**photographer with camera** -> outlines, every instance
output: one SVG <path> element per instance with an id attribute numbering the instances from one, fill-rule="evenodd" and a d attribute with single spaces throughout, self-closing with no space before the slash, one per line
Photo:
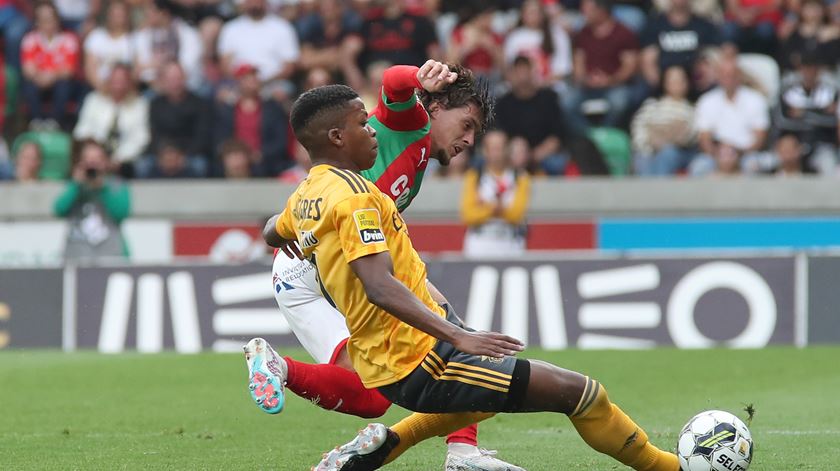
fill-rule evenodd
<path id="1" fill-rule="evenodd" d="M 125 258 L 128 254 L 126 245 L 120 230 L 120 224 L 130 213 L 131 200 L 128 187 L 111 174 L 112 165 L 110 157 L 102 145 L 92 140 L 87 140 L 80 143 L 75 155 L 71 181 L 54 203 L 54 211 L 57 216 L 69 218 L 69 227 L 64 259 L 89 263 L 102 258 Z"/>

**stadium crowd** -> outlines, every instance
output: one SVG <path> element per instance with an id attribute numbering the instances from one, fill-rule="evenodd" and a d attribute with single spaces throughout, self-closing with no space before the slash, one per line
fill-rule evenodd
<path id="1" fill-rule="evenodd" d="M 137 0 L 0 0 L 4 72 L 0 77 L 2 144 L 0 148 L 0 179 L 24 181 L 78 175 L 74 148 L 90 140 L 100 143 L 110 157 L 109 171 L 125 178 L 237 178 L 272 177 L 295 183 L 307 173 L 308 158 L 291 134 L 287 118 L 291 101 L 305 89 L 330 83 L 347 83 L 361 93 L 369 110 L 376 104 L 383 71 L 392 64 L 421 64 L 429 57 L 463 64 L 490 81 L 498 97 L 494 142 L 502 143 L 510 168 L 536 176 L 615 175 L 666 176 L 787 175 L 803 173 L 837 174 L 838 165 L 838 59 L 840 55 L 840 0 Z M 459 177 L 482 162 L 480 144 L 471 154 L 433 172 L 441 178 Z"/>

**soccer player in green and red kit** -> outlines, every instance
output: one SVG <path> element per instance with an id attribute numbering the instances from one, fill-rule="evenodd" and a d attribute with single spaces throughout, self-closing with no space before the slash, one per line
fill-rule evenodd
<path id="1" fill-rule="evenodd" d="M 341 175 L 351 187 L 364 192 L 364 187 L 359 180 L 364 177 L 393 199 L 401 212 L 408 207 L 419 191 L 429 159 L 435 159 L 445 166 L 454 157 L 474 145 L 475 139 L 492 117 L 492 102 L 486 83 L 477 81 L 469 70 L 430 60 L 421 67 L 398 65 L 385 70 L 379 102 L 370 114 L 367 125 L 375 130 L 378 146 L 376 161 L 373 167 L 359 174 L 348 172 Z M 349 334 L 344 318 L 318 284 L 316 261 L 299 260 L 293 253 L 280 253 L 275 256 L 273 268 L 273 286 L 277 303 L 297 338 L 318 364 L 303 363 L 288 357 L 282 358 L 262 339 L 252 339 L 245 348 L 252 397 L 261 409 L 270 413 L 279 413 L 284 406 L 283 386 L 326 409 L 369 418 L 381 416 L 392 404 L 377 391 L 365 389 L 351 364 L 345 347 Z M 445 466 L 447 470 L 468 469 L 492 471 L 522 471 L 518 467 L 500 460 L 476 445 L 477 427 L 473 425 L 447 436 L 448 450 Z M 275 217 L 266 225 L 264 236 L 270 244 L 276 236 Z M 304 210 L 313 218 L 319 217 L 317 201 Z M 445 303 L 443 296 L 429 284 L 437 302 Z M 390 223 L 403 224 L 400 218 Z"/>

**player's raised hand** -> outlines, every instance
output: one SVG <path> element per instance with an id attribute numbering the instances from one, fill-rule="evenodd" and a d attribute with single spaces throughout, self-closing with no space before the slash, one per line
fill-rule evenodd
<path id="1" fill-rule="evenodd" d="M 455 348 L 465 353 L 476 355 L 481 355 L 498 358 L 515 355 L 524 349 L 523 343 L 519 340 L 503 334 L 495 332 L 481 332 L 465 331 L 457 336 L 452 343 Z"/>
<path id="2" fill-rule="evenodd" d="M 426 91 L 433 92 L 440 91 L 448 85 L 455 82 L 457 78 L 457 74 L 450 71 L 448 66 L 441 62 L 433 60 L 428 60 L 418 71 L 417 76 L 418 80 Z"/>

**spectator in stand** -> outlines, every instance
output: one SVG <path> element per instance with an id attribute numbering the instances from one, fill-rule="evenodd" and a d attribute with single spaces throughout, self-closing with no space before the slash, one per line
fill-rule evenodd
<path id="1" fill-rule="evenodd" d="M 714 150 L 715 153 L 713 158 L 714 165 L 713 169 L 708 175 L 719 178 L 736 177 L 742 175 L 742 152 L 733 146 L 725 143 L 718 143 Z"/>
<path id="2" fill-rule="evenodd" d="M 331 73 L 340 73 L 343 62 L 342 55 L 350 36 L 358 34 L 362 23 L 361 17 L 351 9 L 345 7 L 340 0 L 321 0 L 317 6 L 317 10 L 305 15 L 296 22 L 300 38 L 300 67 L 307 71 L 318 68 L 325 69 Z"/>
<path id="3" fill-rule="evenodd" d="M 259 173 L 259 163 L 256 161 L 254 153 L 248 145 L 241 141 L 236 139 L 230 139 L 221 144 L 220 157 L 215 169 L 214 174 L 219 177 L 227 179 L 247 179 L 251 178 Z"/>
<path id="4" fill-rule="evenodd" d="M 503 51 L 504 37 L 493 30 L 493 19 L 495 10 L 492 5 L 484 4 L 479 6 L 476 12 L 453 30 L 446 55 L 449 62 L 459 63 L 472 70 L 476 74 L 498 81 L 499 73 L 503 68 Z"/>
<path id="5" fill-rule="evenodd" d="M 65 125 L 66 107 L 72 96 L 75 86 L 73 78 L 79 63 L 79 44 L 75 35 L 61 30 L 60 19 L 56 8 L 51 2 L 39 2 L 35 7 L 35 29 L 24 36 L 21 50 L 23 79 L 21 90 L 28 107 L 33 127 L 38 128 L 58 129 L 61 125 Z M 47 114 L 42 105 L 47 97 L 51 98 L 51 112 Z"/>
<path id="6" fill-rule="evenodd" d="M 544 172 L 550 175 L 561 175 L 569 159 L 561 153 L 562 148 L 561 141 L 563 118 L 557 94 L 551 88 L 540 85 L 534 65 L 529 57 L 521 56 L 515 59 L 509 73 L 510 91 L 498 99 L 496 113 L 496 126 L 514 140 L 522 139 L 527 142 L 529 151 L 528 166 L 531 170 Z"/>
<path id="7" fill-rule="evenodd" d="M 202 65 L 202 45 L 200 36 L 195 29 L 173 15 L 174 7 L 171 0 L 152 0 L 147 3 L 145 14 L 146 26 L 137 31 L 134 36 L 137 75 L 143 88 L 152 88 L 156 86 L 158 76 L 163 65 L 172 61 L 178 61 L 186 73 L 188 88 L 195 91 L 201 90 L 205 80 Z"/>
<path id="8" fill-rule="evenodd" d="M 799 65 L 804 54 L 820 55 L 827 65 L 833 66 L 837 64 L 838 56 L 840 56 L 840 25 L 831 23 L 828 8 L 821 0 L 804 0 L 801 5 L 799 14 L 795 21 L 786 22 L 787 28 L 780 29 L 780 35 L 783 39 L 778 56 L 779 63 L 784 70 L 794 70 Z"/>
<path id="9" fill-rule="evenodd" d="M 720 24 L 723 19 L 723 13 L 719 0 L 690 0 L 690 6 L 693 14 L 714 24 Z M 657 11 L 663 13 L 668 11 L 673 0 L 652 0 Z"/>
<path id="10" fill-rule="evenodd" d="M 769 127 L 768 104 L 764 96 L 756 90 L 743 85 L 736 58 L 728 57 L 721 60 L 718 69 L 718 87 L 702 95 L 698 101 L 695 118 L 697 124 L 699 148 L 703 154 L 696 157 L 689 166 L 689 172 L 693 175 L 704 175 L 712 172 L 715 166 L 715 156 L 719 155 L 716 148 L 722 145 L 730 146 L 743 156 L 741 164 L 746 173 L 756 173 L 761 170 L 763 159 L 760 153 L 765 145 Z M 725 153 L 724 159 L 732 156 Z"/>
<path id="11" fill-rule="evenodd" d="M 687 100 L 690 86 L 687 71 L 676 64 L 667 68 L 663 77 L 663 95 L 657 99 L 651 98 L 646 101 L 635 115 L 631 124 L 632 143 L 635 152 L 634 165 L 636 174 L 642 176 L 669 176 L 686 169 L 695 154 L 696 135 L 694 119 L 694 106 Z"/>
<path id="12" fill-rule="evenodd" d="M 197 29 L 201 37 L 203 56 L 203 61 L 212 61 L 215 55 L 217 40 L 225 20 L 234 13 L 234 7 L 231 1 L 225 0 L 173 0 L 175 4 L 174 14 L 183 20 L 192 27 Z"/>
<path id="13" fill-rule="evenodd" d="M 105 24 L 96 28 L 88 35 L 83 44 L 84 58 L 84 75 L 87 82 L 93 88 L 102 91 L 112 68 L 117 63 L 133 63 L 135 58 L 131 35 L 130 11 L 127 4 L 121 0 L 114 0 L 109 3 L 106 11 Z"/>
<path id="14" fill-rule="evenodd" d="M 790 177 L 801 176 L 803 172 L 804 153 L 802 144 L 796 134 L 790 133 L 783 133 L 777 140 L 775 146 L 775 159 L 778 163 L 777 167 L 772 172 L 779 177 Z"/>
<path id="15" fill-rule="evenodd" d="M 379 61 L 369 65 L 366 71 L 366 79 L 362 87 L 358 89 L 360 96 L 364 103 L 367 110 L 371 110 L 377 106 L 382 90 L 383 77 L 386 70 L 394 64 L 384 61 Z"/>
<path id="16" fill-rule="evenodd" d="M 837 166 L 838 88 L 834 81 L 824 75 L 825 68 L 821 62 L 822 58 L 813 51 L 801 55 L 798 72 L 782 91 L 779 105 L 776 109 L 776 126 L 782 131 L 796 134 L 798 139 L 809 146 L 807 167 L 822 174 L 833 174 Z"/>
<path id="17" fill-rule="evenodd" d="M 13 180 L 21 183 L 34 182 L 40 180 L 39 172 L 43 161 L 41 149 L 40 145 L 34 141 L 26 141 L 19 145 L 16 155 L 13 158 L 12 162 L 0 162 L 0 181 L 5 180 Z"/>
<path id="18" fill-rule="evenodd" d="M 291 185 L 297 185 L 307 177 L 312 164 L 307 150 L 295 139 L 294 156 L 295 165 L 282 172 L 278 177 L 281 182 Z"/>
<path id="19" fill-rule="evenodd" d="M 81 107 L 77 124 L 73 131 L 74 138 L 78 140 L 92 139 L 102 144 L 108 153 L 113 156 L 110 160 L 119 170 L 124 177 L 134 177 L 134 166 L 138 158 L 148 145 L 150 140 L 148 102 L 138 92 L 133 79 L 132 68 L 126 64 L 118 64 L 113 67 L 104 91 L 95 91 L 88 94 Z"/>
<path id="20" fill-rule="evenodd" d="M 58 11 L 63 28 L 77 33 L 79 36 L 84 37 L 92 30 L 95 25 L 95 20 L 99 13 L 103 3 L 101 0 L 52 0 Z"/>
<path id="21" fill-rule="evenodd" d="M 259 170 L 254 176 L 276 176 L 293 164 L 288 154 L 289 132 L 288 117 L 279 103 L 272 99 L 264 99 L 260 97 L 260 82 L 257 68 L 244 63 L 238 67 L 234 74 L 238 82 L 238 89 L 236 93 L 223 95 L 217 105 L 215 115 L 214 137 L 216 141 L 215 148 L 219 149 L 222 142 L 232 138 L 238 139 L 250 146 L 259 163 Z"/>
<path id="22" fill-rule="evenodd" d="M 722 28 L 722 35 L 725 42 L 736 45 L 737 49 L 742 52 L 755 52 L 772 55 L 776 46 L 776 28 L 780 23 L 783 17 L 781 6 L 782 0 L 726 0 L 726 21 Z"/>
<path id="23" fill-rule="evenodd" d="M 585 27 L 574 37 L 574 85 L 563 96 L 564 108 L 571 127 L 575 132 L 584 133 L 590 124 L 583 113 L 582 106 L 585 101 L 593 99 L 605 99 L 608 105 L 602 121 L 605 126 L 620 127 L 630 108 L 633 94 L 630 83 L 637 73 L 639 58 L 638 42 L 634 33 L 613 18 L 611 14 L 611 0 L 582 0 L 582 12 L 586 20 Z"/>
<path id="24" fill-rule="evenodd" d="M 488 132 L 484 137 L 482 144 L 483 164 L 477 169 L 471 169 L 466 172 L 462 188 L 461 211 L 462 220 L 468 227 L 464 242 L 464 255 L 473 258 L 506 256 L 517 256 L 525 251 L 526 235 L 525 219 L 530 193 L 530 179 L 528 173 L 518 171 L 510 164 L 510 150 L 506 134 L 498 130 Z"/>
<path id="25" fill-rule="evenodd" d="M 560 14 L 556 5 L 546 6 L 539 0 L 526 0 L 522 5 L 519 25 L 508 34 L 504 43 L 504 58 L 506 64 L 510 65 L 517 56 L 528 56 L 536 66 L 542 78 L 548 83 L 564 79 L 572 73 L 572 61 L 571 42 L 559 19 Z"/>
<path id="26" fill-rule="evenodd" d="M 69 228 L 64 256 L 68 260 L 90 263 L 102 258 L 126 257 L 129 252 L 120 231 L 121 222 L 130 215 L 131 199 L 128 187 L 114 177 L 109 156 L 103 146 L 92 140 L 85 140 L 79 147 L 78 154 L 74 159 L 72 179 L 53 204 L 56 216 L 69 219 Z"/>
<path id="27" fill-rule="evenodd" d="M 28 16 L 31 12 L 30 0 L 0 0 L 0 33 L 2 33 L 4 47 L 3 47 L 5 63 L 17 69 L 20 69 L 20 62 L 21 44 L 23 38 L 30 28 L 30 23 Z"/>
<path id="28" fill-rule="evenodd" d="M 207 174 L 209 156 L 211 152 L 212 109 L 210 103 L 187 90 L 185 74 L 179 63 L 172 61 L 163 66 L 160 79 L 161 94 L 156 96 L 150 103 L 150 123 L 151 139 L 150 152 L 162 142 L 171 142 L 186 154 L 189 167 L 194 174 L 202 176 Z M 142 165 L 138 166 L 138 177 L 146 178 L 156 157 L 149 156 L 142 159 Z"/>
<path id="29" fill-rule="evenodd" d="M 290 80 L 300 58 L 300 51 L 297 36 L 293 26 L 283 18 L 268 13 L 266 0 L 243 0 L 241 6 L 243 14 L 223 26 L 220 34 L 218 47 L 223 73 L 229 77 L 233 77 L 240 66 L 248 65 L 255 66 L 265 93 L 284 100 L 293 94 L 294 88 Z"/>
<path id="30" fill-rule="evenodd" d="M 706 48 L 715 47 L 720 44 L 719 33 L 715 25 L 691 12 L 691 0 L 671 0 L 666 11 L 651 18 L 641 36 L 642 53 L 641 58 L 641 71 L 649 86 L 653 88 L 661 84 L 663 72 L 671 66 L 679 66 L 688 71 L 693 71 L 701 51 Z"/>
<path id="31" fill-rule="evenodd" d="M 434 24 L 427 17 L 414 15 L 406 11 L 405 0 L 370 0 L 374 7 L 370 10 L 371 14 L 363 24 L 359 35 L 351 36 L 343 55 L 343 70 L 350 86 L 357 89 L 362 88 L 364 84 L 364 76 L 362 71 L 366 70 L 370 64 L 381 61 L 385 61 L 394 64 L 403 64 L 420 66 L 429 58 L 438 58 L 442 56 L 437 40 Z"/>
<path id="32" fill-rule="evenodd" d="M 154 152 L 154 160 L 144 177 L 151 179 L 173 179 L 200 178 L 206 176 L 202 173 L 199 173 L 191 163 L 185 151 L 177 142 L 168 140 L 163 140 L 158 142 Z"/>

